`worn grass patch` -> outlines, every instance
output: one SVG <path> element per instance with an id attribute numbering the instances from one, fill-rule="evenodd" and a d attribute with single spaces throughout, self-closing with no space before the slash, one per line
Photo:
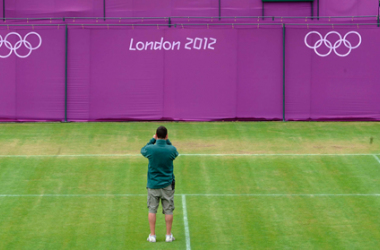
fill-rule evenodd
<path id="1" fill-rule="evenodd" d="M 170 138 L 181 153 L 380 153 L 380 123 L 360 122 L 291 122 L 287 123 L 277 122 L 219 122 L 207 123 L 203 122 L 185 123 L 141 122 L 139 123 L 44 123 L 0 124 L 0 154 L 112 154 L 139 153 L 140 149 L 154 133 L 156 128 L 162 124 L 168 127 Z"/>

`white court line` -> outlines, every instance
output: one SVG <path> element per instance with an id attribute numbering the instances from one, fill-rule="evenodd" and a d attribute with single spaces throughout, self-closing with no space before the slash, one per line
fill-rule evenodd
<path id="1" fill-rule="evenodd" d="M 116 197 L 130 197 L 147 196 L 147 194 L 0 194 L 0 197 Z"/>
<path id="2" fill-rule="evenodd" d="M 175 194 L 175 196 L 182 196 L 182 202 L 185 201 L 185 208 L 186 206 L 186 198 L 184 201 L 184 196 L 192 196 L 215 197 L 244 197 L 248 196 L 255 197 L 380 197 L 380 194 L 357 194 L 352 194 Z M 0 197 L 136 197 L 147 196 L 147 194 L 0 194 Z"/>
<path id="3" fill-rule="evenodd" d="M 215 197 L 219 196 L 224 197 L 232 196 L 233 197 L 242 197 L 246 196 L 257 197 L 330 197 L 349 196 L 347 197 L 364 196 L 375 197 L 379 196 L 380 198 L 380 194 L 186 194 L 186 196 L 200 196 L 211 197 Z"/>
<path id="4" fill-rule="evenodd" d="M 374 155 L 376 154 L 180 154 L 180 156 L 369 156 Z"/>
<path id="5" fill-rule="evenodd" d="M 138 156 L 143 156 L 140 154 L 75 154 L 73 155 L 0 155 L 0 158 L 15 158 L 34 157 L 119 157 Z"/>
<path id="6" fill-rule="evenodd" d="M 373 155 L 376 160 L 380 163 L 380 159 L 375 155 Z"/>
<path id="7" fill-rule="evenodd" d="M 183 213 L 183 217 L 185 230 L 186 244 L 186 250 L 191 250 L 190 239 L 190 233 L 189 228 L 187 215 L 186 200 L 186 196 L 184 195 L 182 195 L 182 199 Z"/>
<path id="8" fill-rule="evenodd" d="M 376 158 L 376 154 L 181 154 L 178 156 L 234 156 L 375 156 Z M 14 158 L 35 157 L 130 157 L 143 156 L 140 154 L 75 154 L 71 155 L 0 155 L 0 158 Z"/>

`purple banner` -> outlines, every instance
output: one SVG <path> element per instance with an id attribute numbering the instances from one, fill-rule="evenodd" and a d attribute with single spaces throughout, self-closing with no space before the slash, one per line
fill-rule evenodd
<path id="1" fill-rule="evenodd" d="M 158 1 L 142 0 L 125 1 L 123 0 L 106 0 L 106 16 L 113 17 L 127 16 L 130 17 L 138 17 L 151 16 L 158 17 L 181 16 L 219 16 L 219 0 L 162 0 Z M 378 15 L 378 0 L 333 0 L 335 1 L 320 0 L 320 6 L 319 16 L 363 16 L 370 15 L 374 16 Z M 261 16 L 263 7 L 262 0 L 221 0 L 221 16 Z M 310 16 L 312 8 L 311 3 L 295 2 L 278 3 L 275 2 L 271 3 L 265 3 L 265 16 Z M 318 1 L 314 1 L 313 7 L 314 16 L 317 16 Z"/>
<path id="2" fill-rule="evenodd" d="M 201 121 L 240 119 L 245 120 L 279 120 L 283 118 L 283 30 L 281 26 L 230 26 L 179 26 L 170 28 L 165 26 L 148 27 L 122 26 L 114 27 L 68 26 L 68 119 L 72 121 L 178 120 Z M 378 96 L 380 73 L 378 69 L 380 30 L 377 26 L 329 26 L 308 28 L 288 25 L 286 29 L 285 114 L 287 120 L 380 120 L 380 100 Z M 29 27 L 3 26 L 0 31 L 0 121 L 60 121 L 65 119 L 65 29 L 61 26 Z"/>
<path id="3" fill-rule="evenodd" d="M 106 5 L 106 16 L 109 17 L 167 17 L 171 16 L 171 4 L 172 0 L 162 0 L 158 1 L 144 0 L 132 0 L 128 1 L 118 0 L 107 0 Z"/>
<path id="4" fill-rule="evenodd" d="M 282 50 L 281 29 L 228 29 L 178 29 L 162 28 L 154 30 L 150 29 L 127 29 L 123 28 L 95 29 L 69 29 L 69 47 L 76 50 L 69 49 L 69 111 L 68 116 L 70 120 L 200 120 L 247 119 L 281 119 L 282 115 L 282 76 L 281 72 L 282 64 Z M 266 58 L 263 62 L 262 57 Z"/>
<path id="5" fill-rule="evenodd" d="M 25 18 L 48 17 L 103 17 L 103 0 L 35 0 L 32 1 L 28 0 L 2 0 L 6 2 L 5 3 L 5 7 L 6 11 L 5 16 L 8 18 Z"/>
<path id="6" fill-rule="evenodd" d="M 255 29 L 239 29 L 238 44 L 238 78 L 237 113 L 236 117 L 240 119 L 277 120 L 282 119 L 282 97 L 283 93 L 282 88 L 282 69 L 283 65 L 282 58 L 282 53 L 283 49 L 282 42 L 282 28 L 265 29 L 261 28 Z"/>
<path id="7" fill-rule="evenodd" d="M 320 0 L 320 15 L 325 17 L 334 16 L 377 16 L 379 8 L 379 0 Z"/>
<path id="8" fill-rule="evenodd" d="M 281 70 L 282 64 L 281 60 L 282 42 L 280 29 L 229 29 L 212 30 L 186 29 L 179 32 L 166 32 L 168 39 L 186 41 L 190 42 L 191 50 L 184 50 L 179 53 L 166 53 L 165 58 L 165 108 L 164 118 L 179 120 L 206 120 L 237 119 L 281 119 L 282 115 L 281 90 Z M 204 49 L 206 40 L 211 43 L 215 39 L 215 50 Z M 196 50 L 193 49 L 202 45 L 202 49 Z M 264 61 L 259 58 L 266 58 Z"/>
<path id="9" fill-rule="evenodd" d="M 157 1 L 147 0 L 133 0 L 129 1 L 119 0 L 107 0 L 106 5 L 106 17 L 121 17 L 125 16 L 130 17 L 159 17 L 182 16 L 218 16 L 219 0 L 161 0 Z"/>
<path id="10" fill-rule="evenodd" d="M 219 0 L 114 0 L 106 0 L 104 5 L 103 0 L 32 0 L 4 0 L 6 11 L 5 17 L 10 18 L 61 17 L 104 17 L 104 9 L 107 17 L 166 17 L 183 16 L 187 17 L 196 16 L 211 16 L 215 17 L 219 16 Z M 377 16 L 379 4 L 378 0 L 320 0 L 320 8 L 319 15 L 324 17 L 337 16 Z M 221 16 L 261 16 L 263 7 L 262 0 L 221 0 Z M 282 3 L 265 3 L 265 15 L 282 17 L 289 16 L 311 16 L 311 4 L 302 2 L 284 2 Z M 317 16 L 318 1 L 315 0 L 313 5 L 314 9 L 314 16 Z"/>
<path id="11" fill-rule="evenodd" d="M 359 120 L 380 120 L 380 86 L 379 82 L 380 74 L 378 63 L 380 52 L 378 44 L 380 37 L 380 28 L 372 28 L 358 27 L 353 26 L 348 28 L 327 28 L 313 29 L 287 28 L 286 33 L 286 119 L 291 120 L 342 120 L 346 119 Z"/>
<path id="12" fill-rule="evenodd" d="M 323 17 L 346 16 L 350 17 L 355 16 L 375 16 L 371 18 L 373 18 L 378 15 L 378 11 L 379 1 L 377 0 L 320 0 L 319 3 L 319 16 Z M 295 2 L 283 3 L 278 3 L 265 3 L 265 15 L 268 16 L 311 16 L 311 4 L 306 2 L 306 3 Z M 315 0 L 313 6 L 314 16 L 317 16 L 318 2 L 317 0 Z M 258 15 L 262 14 L 258 12 L 254 13 Z M 241 0 L 236 2 L 247 1 L 245 0 Z M 328 19 L 322 18 L 323 21 Z M 291 22 L 295 22 L 292 19 Z M 341 19 L 335 19 L 338 20 L 343 20 Z M 234 0 L 230 0 L 234 2 Z"/>
<path id="13" fill-rule="evenodd" d="M 141 50 L 138 56 L 128 49 L 133 36 L 134 40 L 132 47 L 136 46 L 136 42 L 149 40 L 160 41 L 164 30 L 154 30 L 96 29 L 70 29 L 69 36 L 69 47 L 74 49 L 69 51 L 69 110 L 68 117 L 72 120 L 121 120 L 126 119 L 151 120 L 157 120 L 162 117 L 163 97 L 163 54 L 162 44 L 160 50 Z"/>
<path id="14" fill-rule="evenodd" d="M 65 54 L 65 33 L 64 29 L 35 27 L 19 28 L 10 27 L 8 30 L 4 25 L 0 32 L 0 117 L 0 121 L 28 121 L 49 120 L 56 121 L 64 119 Z"/>

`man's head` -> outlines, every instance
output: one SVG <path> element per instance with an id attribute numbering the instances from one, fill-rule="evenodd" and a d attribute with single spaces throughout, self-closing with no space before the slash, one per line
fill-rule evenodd
<path id="1" fill-rule="evenodd" d="M 167 135 L 167 129 L 163 126 L 159 126 L 161 127 L 158 127 L 156 131 L 156 136 L 157 134 L 158 139 L 166 139 Z"/>

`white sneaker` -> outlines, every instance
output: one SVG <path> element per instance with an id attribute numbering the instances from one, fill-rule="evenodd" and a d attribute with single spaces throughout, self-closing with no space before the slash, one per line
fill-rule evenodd
<path id="1" fill-rule="evenodd" d="M 156 235 L 152 236 L 153 235 L 149 235 L 147 239 L 147 241 L 152 243 L 156 242 Z"/>
<path id="2" fill-rule="evenodd" d="M 171 242 L 175 240 L 174 236 L 173 235 L 173 234 L 169 235 L 166 235 L 166 242 Z"/>

